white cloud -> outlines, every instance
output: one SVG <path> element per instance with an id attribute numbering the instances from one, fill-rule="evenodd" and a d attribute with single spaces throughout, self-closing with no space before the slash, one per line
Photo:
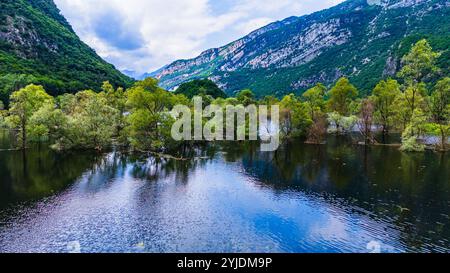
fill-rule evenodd
<path id="1" fill-rule="evenodd" d="M 274 21 L 273 20 L 272 18 L 264 17 L 262 18 L 258 18 L 252 19 L 248 21 L 245 21 L 236 25 L 235 28 L 244 34 L 248 34 L 253 31 L 262 27 Z"/>
<path id="2" fill-rule="evenodd" d="M 296 15 L 301 15 L 325 8 L 343 0 L 326 0 L 322 1 L 312 0 L 222 0 L 218 1 L 214 0 L 101 0 L 54 0 L 83 41 L 95 49 L 98 54 L 114 64 L 120 69 L 135 70 L 140 73 L 154 70 L 177 59 L 194 57 L 210 46 L 221 46 L 273 21 Z"/>

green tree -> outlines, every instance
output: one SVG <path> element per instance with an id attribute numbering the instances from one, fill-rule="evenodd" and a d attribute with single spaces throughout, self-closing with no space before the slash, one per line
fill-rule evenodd
<path id="1" fill-rule="evenodd" d="M 449 124 L 450 116 L 450 78 L 446 77 L 438 82 L 435 86 L 434 91 L 428 99 L 427 103 L 430 114 L 433 122 L 439 125 L 439 127 L 441 138 L 441 149 L 445 151 L 450 128 Z"/>
<path id="2" fill-rule="evenodd" d="M 9 100 L 9 96 L 15 91 L 17 91 L 23 88 L 32 83 L 36 82 L 36 78 L 35 77 L 31 75 L 21 74 L 7 74 L 0 76 L 0 100 L 7 103 L 8 105 Z"/>
<path id="3" fill-rule="evenodd" d="M 411 49 L 409 53 L 405 55 L 402 59 L 403 66 L 399 73 L 398 72 L 398 77 L 403 78 L 408 85 L 413 85 L 423 81 L 429 76 L 434 73 L 438 72 L 438 69 L 435 64 L 437 59 L 440 55 L 439 53 L 433 52 L 433 50 L 429 43 L 424 38 L 415 44 Z"/>
<path id="4" fill-rule="evenodd" d="M 42 107 L 48 104 L 54 105 L 54 99 L 49 95 L 46 92 L 42 86 L 33 85 L 29 85 L 24 88 L 20 89 L 19 91 L 13 92 L 10 98 L 10 105 L 9 114 L 7 121 L 11 128 L 17 132 L 17 137 L 20 141 L 22 150 L 26 148 L 27 140 L 27 135 L 28 123 L 32 115 Z"/>
<path id="5" fill-rule="evenodd" d="M 127 105 L 131 111 L 128 117 L 128 123 L 127 132 L 132 146 L 137 149 L 146 151 L 153 150 L 160 150 L 166 148 L 171 140 L 170 133 L 170 125 L 173 121 L 168 111 L 174 104 L 184 100 L 185 96 L 174 96 L 173 94 L 162 89 L 157 86 L 157 81 L 150 81 L 146 80 L 147 84 L 138 83 L 132 88 L 127 91 Z"/>
<path id="6" fill-rule="evenodd" d="M 418 142 L 418 138 L 424 129 L 424 125 L 426 124 L 427 118 L 424 112 L 420 109 L 415 109 L 412 115 L 410 122 L 405 129 L 402 135 L 402 143 L 401 150 L 408 152 L 421 152 L 425 150 L 425 145 Z"/>
<path id="7" fill-rule="evenodd" d="M 331 133 L 344 134 L 350 132 L 354 127 L 358 121 L 358 117 L 351 115 L 347 117 L 342 115 L 337 112 L 332 112 L 327 114 L 329 115 L 327 117 L 328 123 L 332 125 L 329 129 L 328 131 Z"/>
<path id="8" fill-rule="evenodd" d="M 395 104 L 394 103 L 397 97 L 401 94 L 399 85 L 397 81 L 392 79 L 380 81 L 373 90 L 372 95 L 372 99 L 374 103 L 375 109 L 375 119 L 382 127 L 383 134 L 383 138 L 389 134 L 389 131 L 394 121 L 393 117 L 394 115 Z"/>
<path id="9" fill-rule="evenodd" d="M 65 137 L 55 146 L 59 149 L 68 149 L 73 148 L 102 150 L 111 145 L 117 124 L 118 110 L 110 106 L 106 98 L 101 94 L 96 93 L 91 90 L 88 90 L 79 92 L 75 95 L 76 101 L 75 111 L 68 118 L 68 129 L 66 132 Z"/>
<path id="10" fill-rule="evenodd" d="M 157 89 L 161 89 L 158 86 L 158 80 L 154 78 L 150 77 L 147 78 L 141 81 L 134 83 L 133 87 L 136 87 L 141 88 L 146 91 L 153 92 L 159 90 Z"/>
<path id="11" fill-rule="evenodd" d="M 249 89 L 245 89 L 245 90 L 240 91 L 236 96 L 237 101 L 241 104 L 245 106 L 246 106 L 257 103 L 256 102 L 254 93 Z"/>
<path id="12" fill-rule="evenodd" d="M 409 86 L 395 98 L 393 105 L 393 110 L 394 116 L 397 121 L 396 127 L 400 127 L 398 122 L 401 122 L 401 130 L 405 129 L 410 121 L 413 114 L 416 109 L 423 111 L 425 108 L 425 97 L 427 92 L 426 87 L 424 83 L 420 83 L 413 86 Z"/>
<path id="13" fill-rule="evenodd" d="M 308 90 L 302 95 L 303 99 L 307 102 L 307 108 L 309 108 L 310 115 L 313 120 L 325 110 L 325 99 L 324 99 L 326 92 L 326 87 L 322 84 L 320 83 Z"/>
<path id="14" fill-rule="evenodd" d="M 279 103 L 280 101 L 274 96 L 264 96 L 259 102 L 259 104 L 264 105 L 274 105 Z"/>
<path id="15" fill-rule="evenodd" d="M 331 111 L 337 112 L 341 115 L 347 116 L 346 115 L 350 114 L 350 105 L 353 100 L 358 96 L 358 91 L 355 86 L 352 85 L 347 78 L 343 77 L 338 80 L 336 84 L 329 92 L 329 101 L 328 101 Z"/>
<path id="16" fill-rule="evenodd" d="M 30 137 L 33 141 L 52 140 L 58 144 L 65 136 L 69 128 L 67 128 L 68 123 L 68 119 L 66 115 L 60 109 L 56 108 L 51 104 L 46 104 L 37 111 L 31 116 L 28 129 Z"/>
<path id="17" fill-rule="evenodd" d="M 279 103 L 280 109 L 280 124 L 282 136 L 286 137 L 299 136 L 305 136 L 309 127 L 312 123 L 312 119 L 309 115 L 307 107 L 294 94 L 290 94 L 285 96 Z"/>
<path id="18" fill-rule="evenodd" d="M 433 50 L 429 43 L 424 38 L 415 44 L 408 53 L 402 59 L 403 66 L 397 76 L 404 80 L 403 102 L 405 102 L 408 106 L 408 112 L 404 113 L 403 116 L 411 118 L 417 108 L 421 108 L 422 112 L 424 108 L 424 98 L 427 92 L 425 81 L 431 76 L 437 73 L 439 70 L 436 65 L 436 61 L 440 54 L 433 52 Z"/>
<path id="19" fill-rule="evenodd" d="M 71 115 L 75 114 L 75 112 L 78 106 L 77 105 L 77 97 L 73 94 L 65 94 L 58 96 L 56 99 L 56 103 L 59 109 L 61 109 L 63 113 L 67 115 Z"/>
<path id="20" fill-rule="evenodd" d="M 4 105 L 2 101 L 0 99 L 0 128 L 8 127 L 7 126 L 5 120 L 5 119 L 7 112 L 8 111 L 4 110 Z"/>
<path id="21" fill-rule="evenodd" d="M 208 79 L 202 79 L 198 80 L 194 80 L 180 85 L 178 89 L 175 92 L 175 94 L 184 94 L 187 98 L 191 99 L 195 96 L 210 96 L 214 99 L 219 98 L 227 98 L 227 95 L 212 81 Z"/>
<path id="22" fill-rule="evenodd" d="M 364 141 L 365 145 L 373 144 L 375 141 L 373 134 L 372 128 L 373 124 L 375 108 L 374 103 L 370 98 L 366 98 L 361 101 L 360 106 L 359 112 L 358 127 L 361 134 L 364 138 Z"/>
<path id="23" fill-rule="evenodd" d="M 424 103 L 424 98 L 426 95 L 427 91 L 426 86 L 425 84 L 421 82 L 421 83 L 413 85 L 408 86 L 403 93 L 405 99 L 409 109 L 409 114 L 412 115 L 412 113 L 417 109 L 415 108 L 419 108 L 423 109 Z"/>
<path id="24" fill-rule="evenodd" d="M 101 94 L 105 97 L 108 105 L 113 108 L 117 110 L 117 114 L 115 118 L 117 126 L 115 129 L 114 135 L 124 137 L 120 135 L 122 135 L 122 131 L 126 126 L 125 116 L 126 108 L 126 100 L 127 100 L 124 89 L 120 87 L 116 89 L 107 81 L 102 84 L 102 90 Z"/>

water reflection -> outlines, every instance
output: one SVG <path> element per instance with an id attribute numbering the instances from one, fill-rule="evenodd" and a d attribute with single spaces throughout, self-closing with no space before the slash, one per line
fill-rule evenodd
<path id="1" fill-rule="evenodd" d="M 276 156 L 265 153 L 248 153 L 243 156 L 243 165 L 246 172 L 264 185 L 281 192 L 290 189 L 307 192 L 319 193 L 332 202 L 338 198 L 353 209 L 368 215 L 378 220 L 386 220 L 392 222 L 401 233 L 401 241 L 413 250 L 422 251 L 444 250 L 448 247 L 450 235 L 450 183 L 449 170 L 450 164 L 448 155 L 430 152 L 413 154 L 403 153 L 389 147 L 361 147 L 352 145 L 345 139 L 330 138 L 327 146 L 302 145 L 298 142 L 288 143 Z M 437 246 L 429 243 L 437 242 Z"/>
<path id="2" fill-rule="evenodd" d="M 82 173 L 91 168 L 95 168 L 97 162 L 103 158 L 98 155 L 90 153 L 64 154 L 55 153 L 48 149 L 39 148 L 27 150 L 26 152 L 19 151 L 9 152 L 0 152 L 0 172 L 1 176 L 0 191 L 0 209 L 5 207 L 14 202 L 25 201 L 38 200 L 60 191 L 75 181 L 80 177 Z"/>
<path id="3" fill-rule="evenodd" d="M 330 138 L 328 146 L 305 145 L 298 141 L 289 142 L 276 153 L 259 152 L 259 143 L 225 143 L 190 149 L 196 160 L 183 161 L 155 158 L 148 155 L 112 152 L 107 154 L 75 153 L 58 154 L 41 147 L 36 147 L 25 152 L 0 152 L 1 191 L 0 212 L 0 251 L 7 252 L 66 252 L 68 242 L 80 242 L 82 252 L 362 252 L 367 251 L 367 242 L 378 241 L 385 252 L 420 251 L 448 252 L 450 243 L 450 187 L 448 155 L 434 153 L 406 154 L 389 147 L 375 147 L 367 148 L 351 145 L 347 139 Z"/>

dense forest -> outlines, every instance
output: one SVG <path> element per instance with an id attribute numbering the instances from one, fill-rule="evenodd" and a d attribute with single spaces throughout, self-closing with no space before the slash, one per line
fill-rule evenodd
<path id="1" fill-rule="evenodd" d="M 128 147 L 138 151 L 171 152 L 178 153 L 180 145 L 193 144 L 189 141 L 175 142 L 171 136 L 171 129 L 174 119 L 170 113 L 173 106 L 180 104 L 193 107 L 191 96 L 196 95 L 201 96 L 205 102 L 225 107 L 229 105 L 242 105 L 247 106 L 251 104 L 280 105 L 280 136 L 284 141 L 294 137 L 303 137 L 308 143 L 319 144 L 324 143 L 326 134 L 348 134 L 357 129 L 364 141 L 360 144 L 371 145 L 384 143 L 385 136 L 392 132 L 402 132 L 401 150 L 421 152 L 427 147 L 422 140 L 425 136 L 436 136 L 441 140 L 433 144 L 433 148 L 440 151 L 448 150 L 447 140 L 450 132 L 450 78 L 444 75 L 436 64 L 439 54 L 435 52 L 426 40 L 419 40 L 402 59 L 403 65 L 396 78 L 387 78 L 380 81 L 373 90 L 370 96 L 361 96 L 357 88 L 345 77 L 340 78 L 329 91 L 323 84 L 317 84 L 308 90 L 301 96 L 291 94 L 279 99 L 273 96 L 257 98 L 250 89 L 243 90 L 234 97 L 226 98 L 213 83 L 206 81 L 198 81 L 182 86 L 178 92 L 169 92 L 159 87 L 156 79 L 150 78 L 137 82 L 130 88 L 115 87 L 109 82 L 103 82 L 101 93 L 90 90 L 81 91 L 75 94 L 65 94 L 54 97 L 48 94 L 43 86 L 31 84 L 12 93 L 9 108 L 1 111 L 0 126 L 10 128 L 16 134 L 18 149 L 25 149 L 30 142 L 50 142 L 53 148 L 58 150 L 77 149 L 91 149 L 102 150 L 113 146 Z M 381 139 L 374 136 L 376 131 L 381 131 Z M 435 84 L 432 79 L 438 79 Z"/>
<path id="2" fill-rule="evenodd" d="M 48 93 L 54 96 L 69 92 L 74 92 L 85 89 L 92 89 L 99 92 L 103 81 L 109 81 L 113 84 L 127 87 L 131 86 L 133 80 L 120 72 L 112 65 L 106 62 L 92 49 L 80 40 L 67 21 L 60 13 L 53 1 L 49 0 L 1 0 L 0 5 L 0 100 L 7 104 L 11 93 L 31 83 L 42 85 Z"/>

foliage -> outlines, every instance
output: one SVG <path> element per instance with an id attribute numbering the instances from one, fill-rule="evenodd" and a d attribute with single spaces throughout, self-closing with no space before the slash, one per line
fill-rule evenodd
<path id="1" fill-rule="evenodd" d="M 194 80 L 183 84 L 179 86 L 175 93 L 176 94 L 184 94 L 187 98 L 191 99 L 195 96 L 210 96 L 215 99 L 218 98 L 227 98 L 227 95 L 212 81 L 208 79 L 202 79 L 198 80 Z"/>
<path id="2" fill-rule="evenodd" d="M 434 91 L 431 95 L 428 100 L 428 109 L 431 115 L 432 121 L 438 125 L 439 130 L 441 139 L 441 143 L 440 145 L 442 150 L 445 150 L 447 145 L 447 140 L 449 135 L 450 129 L 449 123 L 450 117 L 450 78 L 446 77 L 438 82 L 435 87 Z"/>
<path id="3" fill-rule="evenodd" d="M 429 75 L 437 72 L 436 61 L 440 54 L 432 51 L 434 50 L 432 48 L 426 39 L 422 39 L 415 44 L 411 49 L 409 53 L 405 55 L 402 59 L 403 64 L 403 68 L 399 71 L 398 76 L 403 79 L 410 85 L 416 83 L 421 82 L 426 79 Z"/>
<path id="4" fill-rule="evenodd" d="M 264 105 L 274 105 L 279 103 L 280 101 L 274 96 L 266 96 L 262 98 L 259 102 L 259 104 Z"/>
<path id="5" fill-rule="evenodd" d="M 40 141 L 52 139 L 52 140 L 59 141 L 63 138 L 65 133 L 69 128 L 67 128 L 68 122 L 67 118 L 60 109 L 56 109 L 53 104 L 47 104 L 43 106 L 32 115 L 30 119 L 28 130 L 31 140 L 36 141 Z"/>
<path id="6" fill-rule="evenodd" d="M 108 101 L 103 93 L 96 93 L 91 90 L 79 92 L 75 95 L 66 95 L 57 99 L 60 108 L 42 108 L 38 111 L 33 119 L 35 127 L 42 129 L 42 132 L 48 132 L 48 137 L 54 141 L 53 147 L 58 150 L 75 149 L 89 149 L 102 150 L 112 145 L 113 137 L 115 136 L 118 120 L 118 110 L 108 105 Z"/>
<path id="7" fill-rule="evenodd" d="M 187 104 L 187 98 L 183 95 L 175 95 L 158 87 L 156 81 L 147 78 L 145 86 L 139 82 L 127 92 L 127 106 L 130 110 L 130 114 L 127 119 L 128 123 L 127 131 L 131 145 L 136 149 L 145 151 L 152 150 L 160 150 L 167 149 L 167 146 L 175 145 L 170 135 L 171 129 L 171 125 L 174 121 L 169 113 L 170 108 L 177 104 Z"/>
<path id="8" fill-rule="evenodd" d="M 426 117 L 424 113 L 420 109 L 416 109 L 413 113 L 410 122 L 407 126 L 402 135 L 402 145 L 401 150 L 408 152 L 420 152 L 425 149 L 425 145 L 418 142 L 418 138 L 423 134 L 424 130 L 424 126 L 426 123 Z"/>
<path id="9" fill-rule="evenodd" d="M 305 136 L 309 127 L 311 126 L 312 120 L 308 113 L 308 110 L 304 103 L 299 100 L 294 94 L 286 95 L 279 103 L 281 113 L 280 114 L 280 126 L 282 136 L 288 137 L 293 136 Z"/>
<path id="10" fill-rule="evenodd" d="M 126 137 L 124 131 L 123 131 L 127 125 L 125 116 L 126 108 L 126 102 L 127 98 L 124 89 L 120 87 L 116 89 L 107 81 L 102 84 L 102 90 L 101 94 L 106 98 L 106 103 L 112 108 L 116 109 L 116 115 L 113 117 L 116 122 L 116 125 L 114 131 L 114 135 L 118 137 L 119 142 L 124 143 L 126 142 Z"/>
<path id="11" fill-rule="evenodd" d="M 358 117 L 352 115 L 350 116 L 344 116 L 340 114 L 337 112 L 330 112 L 332 113 L 328 113 L 328 119 L 327 117 L 328 123 L 332 126 L 328 128 L 328 132 L 331 133 L 344 134 L 352 131 L 358 120 Z"/>
<path id="12" fill-rule="evenodd" d="M 402 145 L 400 149 L 401 150 L 405 152 L 421 152 L 425 151 L 425 145 L 419 143 L 416 136 L 406 136 L 402 137 Z"/>
<path id="13" fill-rule="evenodd" d="M 307 142 L 309 143 L 318 144 L 322 144 L 325 140 L 326 135 L 327 131 L 327 121 L 326 117 L 322 114 L 318 115 L 315 115 L 312 124 L 308 130 L 307 135 Z"/>
<path id="14" fill-rule="evenodd" d="M 0 128 L 6 128 L 7 126 L 5 119 L 7 114 L 7 112 L 8 111 L 4 110 L 4 108 L 3 104 L 0 99 Z"/>
<path id="15" fill-rule="evenodd" d="M 250 104 L 255 104 L 256 102 L 254 93 L 249 89 L 247 89 L 240 91 L 236 96 L 237 102 L 245 106 L 252 105 Z"/>
<path id="16" fill-rule="evenodd" d="M 328 129 L 328 133 L 347 134 L 358 128 L 367 145 L 375 142 L 373 128 L 377 125 L 381 126 L 385 135 L 392 130 L 402 131 L 402 151 L 423 151 L 426 146 L 420 142 L 426 135 L 436 135 L 441 137 L 440 150 L 445 150 L 450 129 L 450 79 L 446 77 L 442 78 L 433 86 L 425 80 L 435 76 L 434 61 L 425 62 L 437 56 L 426 43 L 421 41 L 413 47 L 404 59 L 405 66 L 410 68 L 400 70 L 403 78 L 399 81 L 389 78 L 379 81 L 369 97 L 358 97 L 359 91 L 346 77 L 340 78 L 328 93 L 326 87 L 319 83 L 299 96 L 293 93 L 285 96 L 279 101 L 276 96 L 266 96 L 258 101 L 251 89 L 245 89 L 237 93 L 235 97 L 214 97 L 206 92 L 199 92 L 205 104 L 213 103 L 222 107 L 253 104 L 278 105 L 280 109 L 280 123 L 281 137 L 285 140 L 291 137 L 307 137 L 308 143 L 323 143 Z M 73 94 L 64 94 L 54 98 L 45 91 L 44 87 L 31 84 L 16 91 L 10 96 L 9 110 L 0 110 L 0 126 L 6 124 L 15 131 L 23 149 L 31 141 L 49 141 L 55 149 L 91 149 L 102 150 L 114 145 L 130 146 L 137 151 L 172 151 L 188 143 L 174 141 L 171 136 L 171 128 L 174 120 L 170 114 L 172 107 L 179 104 L 193 108 L 192 100 L 182 94 L 176 94 L 162 89 L 155 78 L 146 78 L 127 89 L 117 88 L 108 81 L 102 82 L 101 91 L 86 90 Z M 10 91 L 27 83 L 28 79 L 25 75 L 17 75 L 17 79 L 11 74 L 3 77 Z M 426 61 L 416 62 L 411 56 Z M 246 126 L 250 122 L 247 117 Z"/>
<path id="17" fill-rule="evenodd" d="M 303 99 L 306 101 L 306 105 L 309 110 L 311 119 L 315 119 L 317 115 L 321 115 L 321 113 L 325 111 L 325 105 L 326 107 L 325 100 L 326 88 L 323 84 L 319 84 L 308 90 L 302 95 Z"/>
<path id="18" fill-rule="evenodd" d="M 373 128 L 374 116 L 375 106 L 372 100 L 368 98 L 367 98 L 363 100 L 362 99 L 359 112 L 358 127 L 362 136 L 364 137 L 364 141 L 365 145 L 372 144 L 376 141 L 375 140 L 373 134 Z"/>
<path id="19" fill-rule="evenodd" d="M 57 144 L 57 147 L 66 149 L 70 147 L 84 149 L 92 149 L 101 150 L 111 145 L 113 137 L 116 131 L 117 125 L 118 110 L 108 105 L 108 101 L 102 93 L 98 94 L 90 90 L 78 92 L 75 96 L 77 102 L 76 109 L 69 117 L 69 129 L 68 136 L 64 141 Z"/>
<path id="20" fill-rule="evenodd" d="M 30 119 L 34 113 L 47 104 L 53 104 L 53 98 L 47 94 L 42 86 L 32 85 L 28 85 L 28 86 L 17 91 L 12 94 L 10 100 L 10 104 L 9 115 L 6 120 L 10 128 L 16 132 L 17 138 L 20 141 L 22 150 L 26 148 L 27 141 L 27 131 L 29 124 L 28 124 Z"/>
<path id="21" fill-rule="evenodd" d="M 356 87 L 351 84 L 347 78 L 344 77 L 339 79 L 335 85 L 329 92 L 329 101 L 328 101 L 330 109 L 342 115 L 348 115 L 350 112 L 350 104 L 352 101 L 358 94 Z"/>
<path id="22" fill-rule="evenodd" d="M 383 130 L 383 135 L 387 135 L 394 122 L 395 110 L 397 106 L 394 102 L 395 102 L 398 96 L 400 96 L 400 86 L 396 80 L 390 79 L 382 80 L 377 84 L 372 93 L 372 99 L 374 103 L 375 109 L 375 118 L 376 122 L 382 126 Z"/>

